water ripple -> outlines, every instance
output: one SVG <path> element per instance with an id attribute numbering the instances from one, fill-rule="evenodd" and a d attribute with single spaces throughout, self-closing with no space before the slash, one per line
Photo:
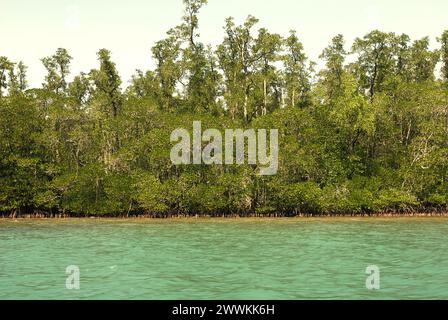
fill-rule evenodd
<path id="1" fill-rule="evenodd" d="M 37 221 L 0 221 L 0 299 L 448 299 L 448 243 L 446 239 L 448 228 L 448 219 L 351 219 L 317 220 L 279 219 L 273 220 L 105 221 L 89 220 Z M 370 265 L 377 265 L 381 271 L 381 290 L 371 292 L 365 288 L 366 267 Z M 65 270 L 68 265 L 78 265 L 81 272 L 81 290 L 66 290 L 65 285 L 66 277 Z"/>

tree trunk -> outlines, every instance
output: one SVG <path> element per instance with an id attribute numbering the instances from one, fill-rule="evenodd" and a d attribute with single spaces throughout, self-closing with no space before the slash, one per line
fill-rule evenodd
<path id="1" fill-rule="evenodd" d="M 284 89 L 282 86 L 281 91 L 281 108 L 284 109 L 285 107 L 285 100 Z"/>
<path id="2" fill-rule="evenodd" d="M 263 91 L 264 89 L 264 104 L 262 112 L 262 115 L 266 115 L 267 113 L 267 83 L 266 79 L 264 79 L 263 86 L 264 86 Z"/>
<path id="3" fill-rule="evenodd" d="M 292 97 L 292 107 L 295 107 L 295 91 L 293 88 Z"/>

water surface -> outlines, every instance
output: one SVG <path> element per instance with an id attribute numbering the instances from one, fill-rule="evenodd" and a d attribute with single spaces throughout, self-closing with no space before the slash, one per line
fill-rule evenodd
<path id="1" fill-rule="evenodd" d="M 448 299 L 448 218 L 388 219 L 353 219 L 191 220 L 20 220 L 0 220 L 0 299 Z M 70 265 L 80 266 L 80 290 L 66 290 L 66 268 Z M 380 290 L 373 291 L 366 288 L 366 269 L 370 264 L 380 267 Z"/>

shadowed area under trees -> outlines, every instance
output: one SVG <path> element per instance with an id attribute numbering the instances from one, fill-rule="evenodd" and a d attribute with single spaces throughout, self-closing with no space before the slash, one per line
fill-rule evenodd
<path id="1" fill-rule="evenodd" d="M 98 50 L 98 68 L 78 75 L 69 82 L 71 55 L 62 47 L 52 56 L 41 59 L 47 73 L 41 88 L 28 88 L 25 64 L 0 56 L 0 213 L 17 215 L 33 213 L 79 215 L 126 215 L 145 214 L 153 216 L 188 215 L 233 215 L 362 214 L 396 212 L 446 211 L 448 198 L 448 31 L 441 33 L 438 50 L 430 50 L 428 38 L 413 40 L 407 35 L 374 31 L 355 40 L 351 48 L 347 46 L 342 35 L 336 35 L 320 55 L 325 67 L 319 72 L 307 57 L 298 32 L 280 35 L 258 27 L 258 20 L 250 15 L 240 26 L 230 17 L 224 23 L 224 38 L 216 48 L 200 42 L 198 13 L 207 0 L 184 0 L 185 12 L 180 25 L 168 31 L 165 38 L 157 42 L 152 49 L 155 70 L 137 70 L 129 84 L 123 84 L 110 52 L 105 49 Z M 279 171 L 275 177 L 256 176 L 257 168 L 252 165 L 209 166 L 205 165 L 175 166 L 170 162 L 170 133 L 177 128 L 191 128 L 193 121 L 202 121 L 203 128 L 279 128 Z M 352 64 L 346 62 L 349 55 L 354 57 Z"/>

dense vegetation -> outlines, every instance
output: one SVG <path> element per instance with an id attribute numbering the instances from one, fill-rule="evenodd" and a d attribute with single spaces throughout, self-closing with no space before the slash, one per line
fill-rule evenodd
<path id="1" fill-rule="evenodd" d="M 22 63 L 13 63 L 6 57 L 0 57 L 0 211 L 7 214 L 36 212 L 97 215 L 129 214 L 173 215 L 209 214 L 213 215 L 294 214 L 366 213 L 394 211 L 446 210 L 448 200 L 448 30 L 441 35 L 439 49 L 430 51 L 428 38 L 411 41 L 409 36 L 375 31 L 355 40 L 351 50 L 346 49 L 343 36 L 338 34 L 321 54 L 325 67 L 316 73 L 296 33 L 292 31 L 286 38 L 256 27 L 258 20 L 251 16 L 240 26 L 231 17 L 225 21 L 225 37 L 217 49 L 204 45 L 198 38 L 198 12 L 207 0 L 184 0 L 185 14 L 181 24 L 168 32 L 166 38 L 156 43 L 151 52 L 156 64 L 155 70 L 137 72 L 125 89 L 109 51 L 102 48 L 98 53 L 99 67 L 68 81 L 72 56 L 64 49 L 58 49 L 54 55 L 41 60 L 48 72 L 42 88 L 27 89 L 26 66 Z M 255 166 L 207 166 L 203 165 L 175 166 L 170 162 L 170 133 L 175 127 L 191 128 L 193 120 L 199 120 L 208 128 L 277 128 L 280 132 L 279 173 L 271 177 L 257 176 Z"/>

